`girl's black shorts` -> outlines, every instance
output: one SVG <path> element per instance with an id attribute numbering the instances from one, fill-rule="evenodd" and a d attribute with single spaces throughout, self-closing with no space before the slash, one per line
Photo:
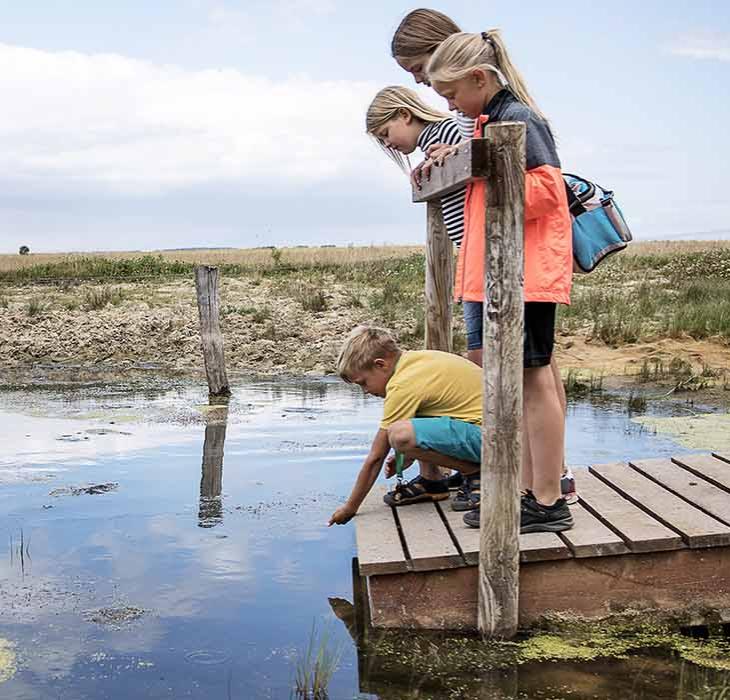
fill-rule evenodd
<path id="1" fill-rule="evenodd" d="M 556 310 L 556 304 L 545 302 L 527 302 L 524 306 L 524 368 L 531 368 L 545 366 L 550 364 L 553 352 Z M 467 327 L 468 350 L 482 348 L 482 302 L 464 302 L 464 314 Z M 484 362 L 489 362 L 487 357 Z"/>
<path id="2" fill-rule="evenodd" d="M 556 304 L 547 302 L 527 302 L 524 306 L 524 368 L 542 367 L 550 364 L 553 352 L 554 344 L 556 309 Z"/>

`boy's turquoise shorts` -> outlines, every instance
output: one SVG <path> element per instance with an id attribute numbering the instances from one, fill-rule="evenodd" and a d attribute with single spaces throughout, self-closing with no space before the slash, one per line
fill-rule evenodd
<path id="1" fill-rule="evenodd" d="M 444 416 L 432 418 L 415 418 L 411 419 L 414 430 L 417 446 L 422 449 L 432 450 L 461 460 L 477 463 L 481 463 L 481 426 L 453 418 Z"/>

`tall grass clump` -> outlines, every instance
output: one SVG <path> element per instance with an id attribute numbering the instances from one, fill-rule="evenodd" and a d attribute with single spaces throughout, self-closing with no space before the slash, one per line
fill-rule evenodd
<path id="1" fill-rule="evenodd" d="M 41 314 L 44 309 L 44 306 L 40 299 L 33 297 L 28 302 L 26 306 L 26 312 L 29 317 L 35 317 Z"/>
<path id="2" fill-rule="evenodd" d="M 329 307 L 327 296 L 323 289 L 312 285 L 306 285 L 299 288 L 296 297 L 304 310 L 317 313 L 325 311 Z"/>
<path id="3" fill-rule="evenodd" d="M 586 379 L 579 371 L 573 369 L 569 369 L 563 381 L 566 395 L 569 398 L 581 398 L 590 395 L 601 394 L 603 391 L 603 384 L 604 378 L 602 373 L 595 374 L 591 372 Z"/>
<path id="4" fill-rule="evenodd" d="M 317 637 L 316 624 L 313 623 L 308 643 L 305 651 L 297 657 L 296 666 L 295 689 L 297 698 L 301 700 L 326 700 L 328 693 L 327 689 L 330 681 L 338 667 L 343 653 L 341 645 L 333 645 L 330 638 L 329 629 L 325 628 Z"/>
<path id="5" fill-rule="evenodd" d="M 123 301 L 123 292 L 119 289 L 113 289 L 109 287 L 103 287 L 101 288 L 87 290 L 84 295 L 84 301 L 85 305 L 88 310 L 101 310 L 109 304 L 118 305 Z"/>

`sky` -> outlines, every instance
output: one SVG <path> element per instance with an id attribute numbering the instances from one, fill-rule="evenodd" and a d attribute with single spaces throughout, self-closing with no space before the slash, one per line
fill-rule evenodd
<path id="1" fill-rule="evenodd" d="M 335 0 L 126 0 L 122 2 L 79 0 L 0 0 L 0 253 L 13 253 L 26 244 L 35 252 L 232 246 L 419 243 L 425 239 L 425 208 L 411 203 L 409 182 L 364 133 L 365 110 L 378 88 L 394 84 L 415 85 L 390 57 L 390 39 L 401 18 L 417 5 L 391 0 L 360 3 Z M 500 27 L 514 62 L 555 131 L 563 168 L 613 189 L 637 239 L 730 238 L 730 137 L 730 2 L 619 0 L 609 3 L 462 0 L 428 5 L 449 15 L 467 32 Z M 445 109 L 445 104 L 428 88 L 418 88 L 423 98 Z"/>

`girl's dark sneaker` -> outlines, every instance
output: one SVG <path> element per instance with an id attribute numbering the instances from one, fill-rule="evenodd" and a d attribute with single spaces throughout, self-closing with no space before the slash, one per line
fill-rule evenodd
<path id="1" fill-rule="evenodd" d="M 447 499 L 449 495 L 448 488 L 443 480 L 432 480 L 426 479 L 419 475 L 410 481 L 405 483 L 384 495 L 383 499 L 386 504 L 390 506 L 400 506 L 427 501 L 437 501 Z"/>
<path id="2" fill-rule="evenodd" d="M 521 496 L 520 534 L 536 532 L 558 532 L 573 528 L 573 517 L 564 498 L 560 498 L 551 506 L 546 506 L 539 504 L 532 493 Z M 480 524 L 479 509 L 467 512 L 464 516 L 463 520 L 466 525 L 473 528 L 478 528 Z"/>
<path id="3" fill-rule="evenodd" d="M 462 486 L 458 489 L 451 501 L 451 508 L 455 511 L 470 511 L 479 507 L 480 497 L 480 474 L 465 476 Z"/>
<path id="4" fill-rule="evenodd" d="M 463 522 L 469 527 L 475 528 L 479 528 L 480 524 L 480 511 L 478 506 L 476 509 L 466 512 L 463 518 Z"/>
<path id="5" fill-rule="evenodd" d="M 558 532 L 571 529 L 574 523 L 573 518 L 565 498 L 560 498 L 551 506 L 545 506 L 539 503 L 535 498 L 528 495 L 521 498 L 520 534 L 535 532 Z"/>

